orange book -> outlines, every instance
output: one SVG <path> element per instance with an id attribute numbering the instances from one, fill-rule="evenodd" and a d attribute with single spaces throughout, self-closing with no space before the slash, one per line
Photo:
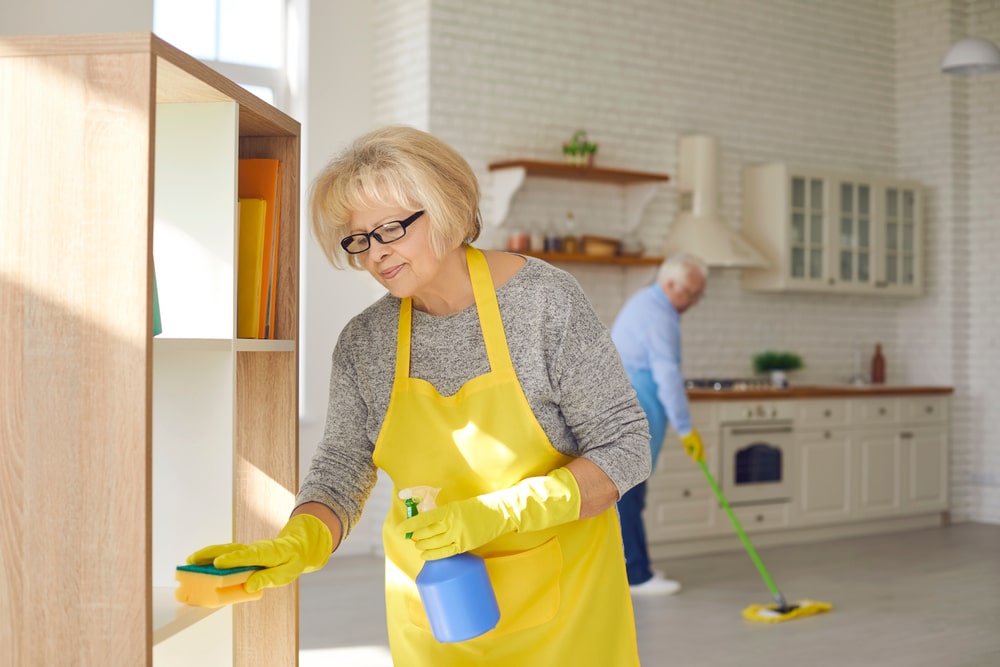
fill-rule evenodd
<path id="1" fill-rule="evenodd" d="M 274 324 L 276 297 L 278 245 L 280 222 L 282 165 L 277 159 L 255 158 L 239 159 L 238 176 L 238 198 L 252 198 L 265 200 L 266 206 L 260 281 L 258 334 L 256 338 L 269 339 L 274 338 Z"/>

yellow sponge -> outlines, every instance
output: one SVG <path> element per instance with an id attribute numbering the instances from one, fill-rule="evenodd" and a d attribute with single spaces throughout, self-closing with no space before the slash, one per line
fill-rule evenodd
<path id="1" fill-rule="evenodd" d="M 220 569 L 210 565 L 183 565 L 176 568 L 175 579 L 180 583 L 175 592 L 176 601 L 191 605 L 214 608 L 230 604 L 259 599 L 263 594 L 263 590 L 250 594 L 244 589 L 243 584 L 253 572 L 263 568 L 257 567 L 244 567 L 229 569 Z"/>

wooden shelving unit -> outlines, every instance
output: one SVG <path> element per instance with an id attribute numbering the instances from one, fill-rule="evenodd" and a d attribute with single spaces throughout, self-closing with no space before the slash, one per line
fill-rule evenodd
<path id="1" fill-rule="evenodd" d="M 300 124 L 196 60 L 146 32 L 125 34 L 0 37 L 0 283 L 2 398 L 0 409 L 0 500 L 4 509 L 0 545 L 0 614 L 8 625 L 0 641 L 0 663 L 32 665 L 295 665 L 298 651 L 297 586 L 267 591 L 262 600 L 212 612 L 185 607 L 173 601 L 173 570 L 191 550 L 215 542 L 245 542 L 273 536 L 287 520 L 297 486 L 297 417 Z M 236 172 L 239 157 L 277 158 L 284 163 L 275 340 L 247 341 L 236 338 Z M 152 337 L 153 259 L 164 334 Z"/>

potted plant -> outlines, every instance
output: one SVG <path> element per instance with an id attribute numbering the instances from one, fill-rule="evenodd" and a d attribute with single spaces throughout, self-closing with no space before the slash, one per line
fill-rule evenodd
<path id="1" fill-rule="evenodd" d="M 590 142 L 588 140 L 586 131 L 581 129 L 575 132 L 569 141 L 563 143 L 563 153 L 567 162 L 576 166 L 593 166 L 595 156 L 598 149 L 598 144 Z"/>
<path id="2" fill-rule="evenodd" d="M 801 357 L 797 354 L 792 352 L 764 351 L 753 356 L 753 364 L 755 372 L 759 374 L 770 373 L 772 386 L 780 388 L 788 387 L 787 372 L 802 368 L 804 364 Z"/>

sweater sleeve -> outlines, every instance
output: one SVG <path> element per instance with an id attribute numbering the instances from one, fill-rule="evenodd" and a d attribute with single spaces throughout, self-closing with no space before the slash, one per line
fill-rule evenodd
<path id="1" fill-rule="evenodd" d="M 330 508 L 343 524 L 343 539 L 347 536 L 359 520 L 365 503 L 377 480 L 377 470 L 372 458 L 374 446 L 366 427 L 370 419 L 369 408 L 355 368 L 353 341 L 361 336 L 359 322 L 355 319 L 345 328 L 333 352 L 328 411 L 324 435 L 311 462 L 296 499 L 296 506 L 308 502 L 318 502 Z"/>

